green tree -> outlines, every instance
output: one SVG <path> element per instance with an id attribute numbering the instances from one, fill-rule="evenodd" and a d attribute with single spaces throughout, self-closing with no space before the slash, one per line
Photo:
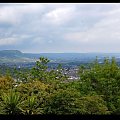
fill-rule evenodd
<path id="1" fill-rule="evenodd" d="M 109 112 L 103 99 L 99 96 L 93 95 L 95 96 L 88 96 L 90 95 L 83 97 L 85 96 L 81 96 L 80 92 L 76 91 L 78 90 L 73 89 L 69 89 L 63 90 L 64 89 L 59 89 L 55 91 L 46 99 L 46 103 L 44 109 L 44 113 L 47 114 L 65 114 L 63 115 L 68 114 L 107 114 L 111 113 Z"/>
<path id="2" fill-rule="evenodd" d="M 36 63 L 35 67 L 33 67 L 31 71 L 31 76 L 34 78 L 32 79 L 37 79 L 42 80 L 42 81 L 47 79 L 48 75 L 47 77 L 47 63 L 50 61 L 46 58 L 42 57 L 40 57 L 38 62 L 37 60 Z"/>
<path id="3" fill-rule="evenodd" d="M 113 58 L 110 60 L 109 58 L 105 58 L 103 64 L 98 64 L 98 61 L 94 63 L 94 64 L 91 68 L 84 71 L 85 72 L 80 74 L 81 87 L 81 91 L 85 94 L 87 95 L 88 94 L 91 92 L 95 91 L 98 95 L 103 95 L 104 101 L 106 101 L 108 109 L 114 113 L 118 112 L 117 111 L 117 107 L 118 108 L 116 104 L 118 99 L 117 97 L 120 96 L 120 85 L 119 83 L 120 79 L 118 79 L 120 76 L 119 77 L 120 70 L 115 60 L 115 58 Z"/>

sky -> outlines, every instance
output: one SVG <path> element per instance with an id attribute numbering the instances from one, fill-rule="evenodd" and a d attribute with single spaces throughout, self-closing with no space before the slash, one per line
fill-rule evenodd
<path id="1" fill-rule="evenodd" d="M 0 3 L 0 50 L 19 50 L 25 53 L 89 53 L 93 52 L 116 53 L 120 53 L 120 4 L 118 3 L 80 3 Z"/>

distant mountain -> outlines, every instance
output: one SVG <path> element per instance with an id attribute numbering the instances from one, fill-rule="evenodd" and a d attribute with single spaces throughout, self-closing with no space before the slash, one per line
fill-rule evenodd
<path id="1" fill-rule="evenodd" d="M 34 62 L 35 60 L 24 55 L 25 54 L 20 51 L 16 50 L 3 50 L 1 51 L 0 52 L 0 63 L 16 63 L 20 62 L 18 63 L 27 62 Z"/>
<path id="2" fill-rule="evenodd" d="M 12 53 L 17 54 L 22 54 L 22 52 L 18 50 L 4 50 L 0 51 L 0 53 L 4 53 L 5 54 L 10 53 L 14 54 Z"/>
<path id="3" fill-rule="evenodd" d="M 23 53 L 21 51 L 15 50 L 4 50 L 0 51 L 0 57 L 8 57 L 12 58 L 21 57 L 23 56 Z"/>

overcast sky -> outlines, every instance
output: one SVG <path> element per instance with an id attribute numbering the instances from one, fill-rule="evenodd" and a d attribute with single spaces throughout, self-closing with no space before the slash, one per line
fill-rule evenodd
<path id="1" fill-rule="evenodd" d="M 79 3 L 81 4 L 65 3 L 61 4 L 51 3 L 46 3 L 18 4 L 7 3 L 5 4 L 0 3 L 0 50 L 11 49 L 15 49 L 19 50 L 23 52 L 36 53 L 51 52 L 55 53 L 72 52 L 82 53 L 87 52 L 120 52 L 120 4 L 116 3 L 104 4 L 101 3 L 97 4 L 87 4 Z"/>

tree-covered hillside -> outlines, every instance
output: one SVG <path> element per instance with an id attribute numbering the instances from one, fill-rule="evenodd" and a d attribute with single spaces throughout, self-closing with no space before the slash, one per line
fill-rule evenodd
<path id="1" fill-rule="evenodd" d="M 97 58 L 91 66 L 85 66 L 81 65 L 79 68 L 79 73 L 80 79 L 76 81 L 68 81 L 68 76 L 62 74 L 62 67 L 60 64 L 57 68 L 57 70 L 52 70 L 48 71 L 47 69 L 49 61 L 48 58 L 40 57 L 39 61 L 37 61 L 35 66 L 29 70 L 25 68 L 22 72 L 14 68 L 14 77 L 11 77 L 9 70 L 5 75 L 0 75 L 0 114 L 23 114 L 27 115 L 38 114 L 119 114 L 120 110 L 120 69 L 117 64 L 115 58 L 112 58 L 112 60 L 105 58 L 103 64 L 99 64 Z"/>

